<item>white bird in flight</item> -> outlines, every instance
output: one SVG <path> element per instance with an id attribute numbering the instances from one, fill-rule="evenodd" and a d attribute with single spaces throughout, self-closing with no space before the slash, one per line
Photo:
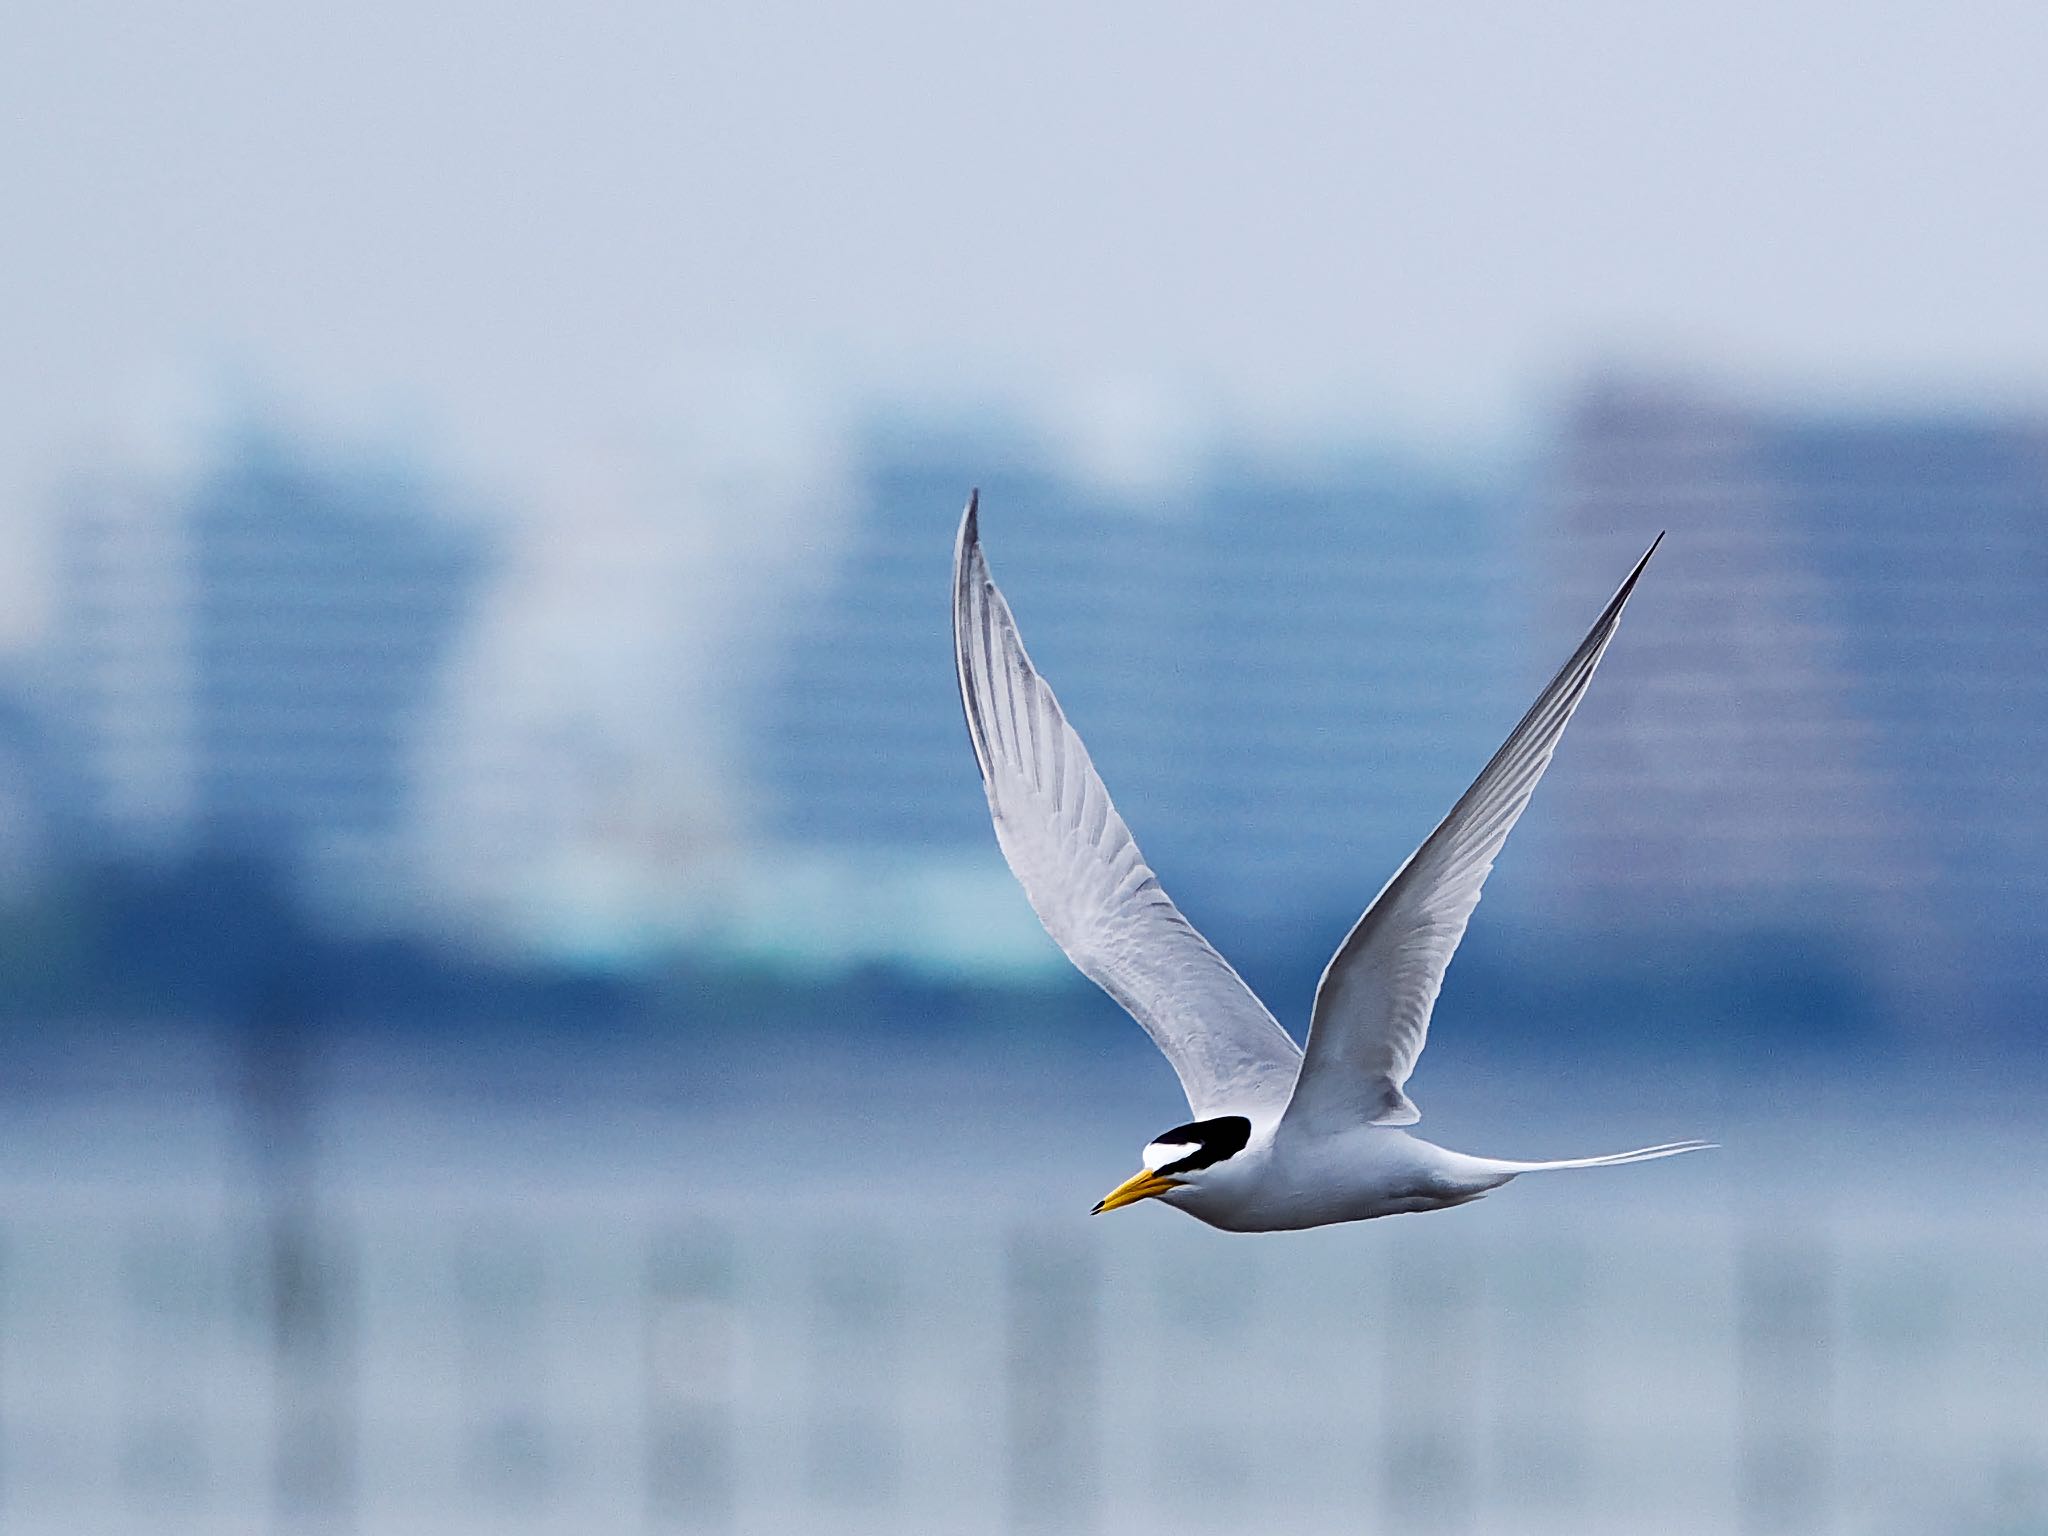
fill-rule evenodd
<path id="1" fill-rule="evenodd" d="M 1328 963 L 1315 994 L 1305 1052 L 1167 896 L 1114 806 L 1081 741 L 1025 652 L 1007 602 L 993 581 L 978 538 L 978 493 L 970 498 L 957 537 L 953 602 L 956 663 L 965 717 L 1001 849 L 1044 927 L 1076 967 L 1131 1013 L 1167 1057 L 1181 1081 L 1194 1119 L 1158 1135 L 1143 1149 L 1142 1168 L 1094 1207 L 1099 1214 L 1152 1197 L 1225 1231 L 1289 1230 L 1465 1204 L 1525 1173 L 1643 1162 L 1709 1147 L 1691 1140 L 1596 1157 L 1534 1162 L 1477 1157 L 1444 1149 L 1399 1129 L 1420 1119 L 1405 1087 L 1421 1052 L 1443 977 L 1501 848 L 1528 802 L 1617 627 L 1624 606 L 1657 544 L 1642 556 L 1581 643 L 1464 795 L 1375 898 Z"/>

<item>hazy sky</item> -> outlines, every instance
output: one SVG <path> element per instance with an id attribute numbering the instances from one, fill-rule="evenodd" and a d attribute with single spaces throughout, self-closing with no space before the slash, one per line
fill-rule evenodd
<path id="1" fill-rule="evenodd" d="M 2048 390 L 2047 7 L 2034 4 L 1740 3 L 1083 4 L 484 4 L 29 3 L 12 8 L 1 53 L 0 550 L 16 593 L 53 482 L 155 414 L 177 370 L 230 365 L 261 381 L 307 422 L 410 436 L 493 496 L 509 496 L 640 437 L 736 361 L 815 367 L 847 390 L 1007 389 L 1053 397 L 1100 379 L 1192 381 L 1233 408 L 1393 437 L 1510 431 L 1588 360 L 1677 354 L 1776 385 L 1858 394 Z"/>

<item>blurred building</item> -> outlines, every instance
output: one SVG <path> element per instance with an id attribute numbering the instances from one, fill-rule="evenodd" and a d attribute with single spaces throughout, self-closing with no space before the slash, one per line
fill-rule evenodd
<path id="1" fill-rule="evenodd" d="M 359 910 L 403 899 L 401 864 L 411 796 L 412 742 L 445 652 L 472 601 L 483 558 L 476 530 L 447 517 L 432 489 L 389 464 L 317 462 L 274 438 L 252 434 L 231 442 L 191 483 L 104 479 L 76 488 L 61 523 L 54 651 L 58 727 L 77 765 L 80 819 L 88 842 L 118 856 L 175 857 L 201 850 L 242 852 L 279 863 L 328 904 Z"/>
<path id="2" fill-rule="evenodd" d="M 1440 475 L 1360 455 L 1305 467 L 1213 450 L 1172 483 L 1140 489 L 1085 478 L 1018 441 L 879 435 L 830 586 L 802 612 L 755 717 L 759 828 L 768 846 L 839 868 L 855 909 L 886 913 L 901 882 L 923 882 L 924 897 L 906 902 L 926 941 L 954 943 L 944 911 L 972 911 L 984 946 L 1048 953 L 997 855 L 962 727 L 952 666 L 948 585 L 955 524 L 970 483 L 982 479 L 984 540 L 1028 642 L 1168 889 L 1223 942 L 1234 928 L 1332 942 L 1476 771 L 1516 717 L 1514 649 L 1525 631 L 1510 503 Z M 877 945 L 919 943 L 911 931 Z"/>
<path id="3" fill-rule="evenodd" d="M 1574 728 L 1573 757 L 1592 789 L 1559 805 L 1570 850 L 1564 867 L 1580 912 L 1601 921 L 1659 921 L 1724 932 L 1777 930 L 1845 947 L 1909 1013 L 1938 1012 L 1967 1027 L 2040 998 L 2044 981 L 2033 938 L 2048 918 L 2048 430 L 2039 423 L 1977 418 L 1819 418 L 1750 407 L 1684 388 L 1612 382 L 1588 391 L 1568 416 L 1552 488 L 1554 589 L 1560 604 L 1582 610 L 1612 570 L 1660 527 L 1672 530 L 1642 601 L 1630 615 L 1628 650 L 1601 678 L 1602 705 Z"/>
<path id="4" fill-rule="evenodd" d="M 60 835 L 68 797 L 59 763 L 51 748 L 46 725 L 35 708 L 30 686 L 10 669 L 0 672 L 0 905 L 30 892 L 45 871 L 52 844 Z"/>

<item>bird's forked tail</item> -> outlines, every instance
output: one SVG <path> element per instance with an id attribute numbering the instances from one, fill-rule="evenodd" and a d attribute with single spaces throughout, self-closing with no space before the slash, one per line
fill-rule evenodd
<path id="1" fill-rule="evenodd" d="M 1688 1140 L 1642 1148 L 1624 1152 L 1582 1158 L 1539 1161 L 1487 1160 L 1502 1171 L 1512 1174 L 1541 1171 L 1603 1167 L 1650 1161 L 1702 1150 L 1714 1149 L 1718 1144 L 1698 1140 Z"/>

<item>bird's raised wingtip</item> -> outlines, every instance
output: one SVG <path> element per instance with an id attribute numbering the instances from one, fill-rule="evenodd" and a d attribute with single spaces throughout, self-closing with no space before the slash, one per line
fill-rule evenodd
<path id="1" fill-rule="evenodd" d="M 1618 617 L 1621 606 L 1625 603 L 1665 537 L 1665 533 L 1660 531 L 1647 549 L 1638 560 L 1618 590 L 1609 611 L 1612 616 Z"/>
<path id="2" fill-rule="evenodd" d="M 956 540 L 955 559 L 956 571 L 963 574 L 978 558 L 979 547 L 978 524 L 978 488 L 971 489 L 960 523 Z"/>

